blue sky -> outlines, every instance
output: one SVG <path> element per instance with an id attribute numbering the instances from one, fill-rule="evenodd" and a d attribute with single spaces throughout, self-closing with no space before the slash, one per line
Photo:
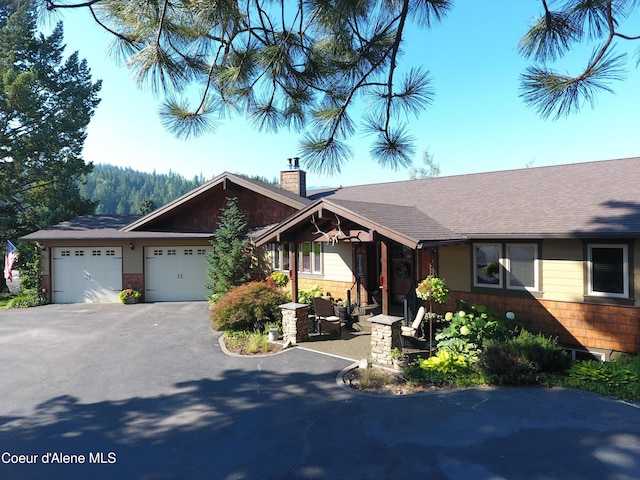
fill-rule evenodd
<path id="1" fill-rule="evenodd" d="M 538 1 L 532 0 L 476 2 L 467 0 L 458 2 L 444 22 L 431 30 L 410 30 L 402 66 L 422 65 L 431 72 L 435 94 L 433 105 L 410 123 L 411 132 L 417 140 L 414 164 L 421 165 L 422 152 L 427 148 L 441 168 L 441 176 L 510 169 L 640 156 L 636 117 L 640 108 L 640 72 L 635 67 L 635 58 L 630 58 L 625 82 L 611 83 L 616 94 L 600 93 L 595 110 L 587 104 L 579 114 L 557 120 L 542 120 L 518 98 L 519 77 L 528 63 L 517 54 L 516 43 L 539 10 Z M 96 26 L 87 12 L 67 11 L 63 15 L 66 47 L 88 61 L 94 79 L 102 79 L 101 103 L 89 126 L 84 156 L 87 161 L 132 167 L 137 170 L 162 173 L 173 171 L 189 178 L 201 174 L 208 179 L 225 171 L 260 175 L 273 179 L 286 165 L 286 158 L 296 156 L 300 135 L 286 131 L 275 134 L 260 133 L 252 129 L 242 117 L 227 121 L 214 133 L 186 141 L 176 139 L 162 127 L 158 116 L 159 98 L 137 88 L 126 68 L 118 65 L 107 54 L 110 37 Z M 408 171 L 382 168 L 369 158 L 369 138 L 358 135 L 349 141 L 355 157 L 344 165 L 340 174 L 330 177 L 308 173 L 307 184 L 313 186 L 365 184 L 408 179 Z M 586 62 L 592 47 L 585 47 L 575 52 L 556 68 L 575 74 Z M 637 45 L 628 42 L 619 44 L 615 52 L 632 54 Z M 637 27 L 637 12 L 632 21 L 625 23 Z"/>

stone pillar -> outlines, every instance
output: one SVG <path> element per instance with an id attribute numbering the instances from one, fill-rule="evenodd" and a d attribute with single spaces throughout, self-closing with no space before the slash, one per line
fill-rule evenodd
<path id="1" fill-rule="evenodd" d="M 283 338 L 284 342 L 290 340 L 292 344 L 295 344 L 309 340 L 309 322 L 308 318 L 309 304 L 290 302 L 279 306 L 282 312 L 282 320 Z"/>
<path id="2" fill-rule="evenodd" d="M 375 364 L 389 366 L 393 365 L 391 355 L 391 351 L 395 348 L 402 350 L 401 328 L 403 317 L 398 317 L 381 314 L 370 318 L 371 326 L 371 361 Z"/>

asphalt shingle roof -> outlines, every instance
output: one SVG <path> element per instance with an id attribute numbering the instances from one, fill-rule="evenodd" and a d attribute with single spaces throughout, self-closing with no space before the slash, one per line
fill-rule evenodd
<path id="1" fill-rule="evenodd" d="M 412 237 L 427 240 L 443 239 L 444 234 L 453 232 L 460 238 L 469 237 L 512 236 L 516 237 L 553 236 L 623 235 L 636 236 L 640 234 L 640 158 L 624 159 L 463 175 L 348 187 L 339 189 L 326 197 L 332 203 L 359 202 L 371 204 L 371 209 L 360 207 L 360 212 L 369 218 L 374 215 L 381 224 L 396 225 Z M 424 215 L 422 225 L 415 209 Z M 389 208 L 377 207 L 383 203 Z"/>
<path id="2" fill-rule="evenodd" d="M 138 232 L 128 232 L 121 230 L 127 225 L 141 217 L 138 215 L 84 215 L 29 234 L 21 238 L 21 240 L 30 241 L 73 240 L 89 240 L 122 239 L 130 240 L 156 238 L 208 238 L 211 234 L 204 234 L 142 231 Z"/>

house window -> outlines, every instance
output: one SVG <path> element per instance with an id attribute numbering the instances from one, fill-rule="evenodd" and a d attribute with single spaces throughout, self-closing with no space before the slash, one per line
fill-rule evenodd
<path id="1" fill-rule="evenodd" d="M 497 288 L 502 288 L 502 276 L 500 273 L 501 267 L 500 263 L 501 253 L 501 244 L 476 244 L 474 250 L 474 285 L 479 286 Z"/>
<path id="2" fill-rule="evenodd" d="M 206 254 L 206 250 L 204 249 L 198 249 L 197 251 L 197 255 L 204 255 Z"/>
<path id="3" fill-rule="evenodd" d="M 313 242 L 313 273 L 322 273 L 322 243 L 318 242 Z"/>
<path id="4" fill-rule="evenodd" d="M 175 256 L 176 254 L 176 250 L 174 249 L 168 249 L 167 251 L 167 255 L 170 256 Z"/>
<path id="5" fill-rule="evenodd" d="M 474 287 L 505 288 L 513 290 L 522 290 L 539 291 L 539 284 L 538 245 L 521 243 L 483 243 L 474 245 Z"/>
<path id="6" fill-rule="evenodd" d="M 269 255 L 271 262 L 271 268 L 274 270 L 280 270 L 282 263 L 282 258 L 281 260 L 282 252 L 282 248 L 280 244 L 275 243 L 269 244 L 268 249 Z"/>
<path id="7" fill-rule="evenodd" d="M 538 270 L 537 245 L 533 244 L 507 244 L 506 253 L 507 251 L 506 266 L 507 288 L 538 291 Z"/>
<path id="8" fill-rule="evenodd" d="M 624 245 L 593 244 L 588 246 L 588 273 L 589 279 L 588 284 L 588 295 L 627 298 L 629 293 L 628 247 Z"/>
<path id="9" fill-rule="evenodd" d="M 185 249 L 183 253 L 184 253 L 185 256 L 188 256 L 193 255 L 193 249 Z"/>
<path id="10" fill-rule="evenodd" d="M 300 257 L 299 271 L 302 273 L 311 273 L 318 274 L 322 273 L 322 244 L 319 242 L 304 242 L 300 244 L 300 249 L 299 253 Z"/>
<path id="11" fill-rule="evenodd" d="M 301 242 L 298 248 L 298 271 L 301 273 L 318 274 L 322 273 L 323 262 L 322 258 L 323 252 L 323 247 L 322 242 Z M 279 244 L 269 244 L 268 250 L 271 263 L 271 267 L 275 270 L 279 270 L 287 272 L 291 269 L 291 260 L 290 258 L 291 252 L 289 243 Z"/>
<path id="12" fill-rule="evenodd" d="M 290 245 L 289 243 L 285 243 L 282 247 L 282 270 L 287 271 L 291 270 L 290 249 Z"/>
<path id="13" fill-rule="evenodd" d="M 306 273 L 311 273 L 311 242 L 303 242 L 300 247 L 300 262 L 299 271 Z"/>

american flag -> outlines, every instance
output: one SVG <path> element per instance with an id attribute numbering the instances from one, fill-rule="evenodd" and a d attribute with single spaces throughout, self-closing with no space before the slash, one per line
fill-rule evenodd
<path id="1" fill-rule="evenodd" d="M 5 258 L 4 271 L 4 276 L 7 281 L 12 281 L 12 272 L 13 266 L 17 259 L 18 253 L 16 247 L 9 241 L 7 241 L 7 245 Z"/>

